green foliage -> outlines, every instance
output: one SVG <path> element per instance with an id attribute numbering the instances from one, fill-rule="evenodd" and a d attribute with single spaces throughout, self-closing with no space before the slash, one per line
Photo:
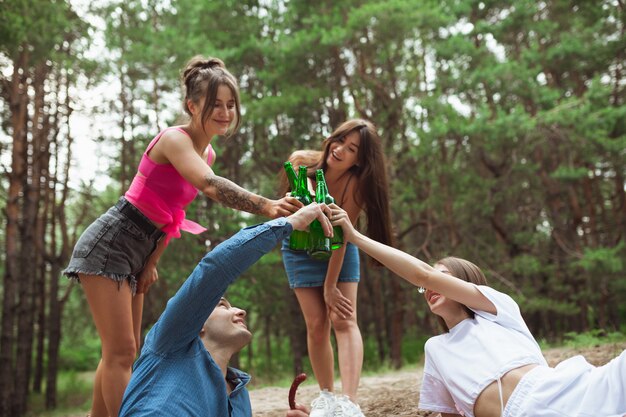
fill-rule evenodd
<path id="1" fill-rule="evenodd" d="M 58 406 L 56 410 L 46 410 L 45 405 L 45 397 L 41 394 L 32 394 L 29 403 L 29 411 L 25 417 L 65 417 L 69 415 L 83 415 L 87 413 L 90 407 L 93 382 L 93 372 L 85 373 L 80 373 L 73 370 L 61 372 L 57 380 L 58 393 L 57 402 Z"/>
<path id="2" fill-rule="evenodd" d="M 623 11 L 611 1 L 575 2 L 564 0 L 475 1 L 351 0 L 339 2 L 158 1 L 114 1 L 101 3 L 93 10 L 105 23 L 104 37 L 108 50 L 97 63 L 80 61 L 96 82 L 107 75 L 124 91 L 98 110 L 111 115 L 113 128 L 101 139 L 125 156 L 110 162 L 111 187 L 101 192 L 84 187 L 70 195 L 67 216 L 72 220 L 81 218 L 85 196 L 95 197 L 77 233 L 118 198 L 122 176 L 131 177 L 145 145 L 166 122 L 173 123 L 180 113 L 179 69 L 196 53 L 220 57 L 240 81 L 244 115 L 241 129 L 232 138 L 215 138 L 212 143 L 219 154 L 213 170 L 249 190 L 274 198 L 282 162 L 296 149 L 319 149 L 324 138 L 342 121 L 353 116 L 371 119 L 379 128 L 388 162 L 393 222 L 398 247 L 429 262 L 449 254 L 467 257 L 486 271 L 492 285 L 513 295 L 537 338 L 556 341 L 567 332 L 582 333 L 600 327 L 611 333 L 626 321 L 624 248 L 626 153 L 626 92 L 620 68 L 624 61 Z M 247 309 L 254 340 L 240 355 L 241 366 L 274 383 L 292 371 L 290 336 L 301 321 L 290 312 L 291 296 L 278 251 L 274 251 L 243 275 L 227 294 L 233 304 Z M 391 324 L 399 304 L 404 312 L 401 362 L 419 362 L 425 339 L 433 333 L 424 304 L 403 285 L 394 291 L 390 282 L 399 278 L 371 268 L 360 286 L 359 318 L 364 317 L 365 370 L 390 366 Z M 186 215 L 209 229 L 200 236 L 186 235 L 172 242 L 159 264 L 160 279 L 148 295 L 143 324 L 149 329 L 202 254 L 243 227 L 263 220 L 198 197 Z M 14 0 L 0 3 L 0 55 L 12 58 L 24 40 L 49 53 L 60 37 L 88 32 L 88 24 L 77 20 L 66 2 L 35 3 Z M 74 291 L 67 303 L 63 332 L 62 361 L 67 367 L 93 370 L 97 356 L 96 337 L 81 291 Z"/>
<path id="3" fill-rule="evenodd" d="M 614 247 L 592 248 L 585 249 L 583 256 L 577 263 L 585 270 L 595 275 L 620 273 L 624 271 L 623 255 L 625 246 L 623 242 Z"/>
<path id="4" fill-rule="evenodd" d="M 87 334 L 79 338 L 79 343 L 72 343 L 71 339 L 67 337 L 62 339 L 59 365 L 60 369 L 79 371 L 93 371 L 97 365 L 101 356 L 100 352 L 101 346 L 99 338 L 95 335 L 91 335 Z"/>
<path id="5" fill-rule="evenodd" d="M 67 40 L 70 33 L 77 35 L 82 31 L 86 31 L 88 27 L 87 23 L 79 19 L 69 4 L 64 1 L 17 0 L 8 0 L 0 3 L 0 52 L 12 58 L 16 57 L 18 52 L 24 48 L 28 48 L 32 54 L 35 62 L 53 58 L 61 45 Z"/>
<path id="6" fill-rule="evenodd" d="M 610 343 L 616 343 L 626 341 L 626 334 L 619 332 L 610 332 L 608 333 L 600 329 L 596 329 L 588 332 L 582 333 L 569 332 L 564 334 L 564 344 L 566 347 L 577 348 L 587 347 Z"/>

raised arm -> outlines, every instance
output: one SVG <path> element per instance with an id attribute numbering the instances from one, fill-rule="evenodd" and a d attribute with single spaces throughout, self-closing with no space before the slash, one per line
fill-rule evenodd
<path id="1" fill-rule="evenodd" d="M 341 226 L 344 233 L 344 241 L 350 241 L 393 272 L 414 285 L 424 287 L 441 294 L 468 307 L 496 314 L 495 306 L 477 289 L 475 285 L 441 272 L 432 267 L 428 264 L 404 252 L 371 239 L 357 231 L 352 224 L 347 213 L 336 205 L 331 205 L 332 213 L 331 218 L 332 224 Z"/>
<path id="2" fill-rule="evenodd" d="M 303 230 L 317 217 L 320 221 L 327 235 L 332 235 L 332 228 L 324 210 L 329 211 L 326 206 L 311 204 L 289 217 L 278 219 L 243 229 L 205 255 L 179 290 L 168 302 L 164 312 L 151 332 L 148 341 L 155 351 L 170 352 L 186 346 L 197 337 L 203 324 L 231 283 L 257 261 L 261 257 L 275 247 L 277 243 L 290 233 L 292 229 Z"/>
<path id="3" fill-rule="evenodd" d="M 298 200 L 292 197 L 284 197 L 278 200 L 269 199 L 246 190 L 228 179 L 216 175 L 213 171 L 196 151 L 190 138 L 174 130 L 165 133 L 157 145 L 160 145 L 160 151 L 163 155 L 186 180 L 208 197 L 228 207 L 239 210 L 272 218 L 287 216 L 297 211 L 302 205 Z"/>

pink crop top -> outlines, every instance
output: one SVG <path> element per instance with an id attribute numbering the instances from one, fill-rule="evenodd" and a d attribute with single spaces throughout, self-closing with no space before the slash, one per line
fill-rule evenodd
<path id="1" fill-rule="evenodd" d="M 139 164 L 138 171 L 125 195 L 126 199 L 135 206 L 152 221 L 164 225 L 162 230 L 166 235 L 166 245 L 171 238 L 177 238 L 181 237 L 180 230 L 186 231 L 197 235 L 207 229 L 190 220 L 185 219 L 186 214 L 185 209 L 198 193 L 197 189 L 180 175 L 173 165 L 156 163 L 147 155 L 166 130 L 175 129 L 188 136 L 187 132 L 178 127 L 165 128 L 152 140 L 143 155 Z M 211 166 L 215 159 L 215 152 L 209 143 L 207 163 Z"/>

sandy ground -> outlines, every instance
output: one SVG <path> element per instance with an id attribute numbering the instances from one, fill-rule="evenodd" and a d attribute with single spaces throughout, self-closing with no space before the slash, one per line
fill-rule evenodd
<path id="1" fill-rule="evenodd" d="M 406 370 L 373 376 L 363 377 L 359 388 L 359 402 L 364 413 L 368 417 L 396 417 L 435 416 L 439 414 L 418 411 L 419 390 L 422 377 L 422 367 L 417 367 L 412 370 Z M 626 343 L 617 343 L 598 346 L 584 349 L 562 348 L 546 350 L 544 354 L 549 364 L 553 366 L 565 359 L 580 354 L 584 355 L 591 364 L 598 365 L 603 365 L 626 349 Z M 288 406 L 287 402 L 288 388 L 267 387 L 250 391 L 253 413 L 255 417 L 284 417 Z M 296 400 L 300 403 L 307 404 L 318 394 L 318 387 L 310 378 L 298 388 Z M 335 387 L 340 387 L 340 381 L 336 381 Z"/>
<path id="2" fill-rule="evenodd" d="M 369 417 L 436 417 L 439 413 L 433 413 L 418 411 L 419 392 L 423 370 L 421 366 L 410 369 L 363 377 L 359 389 L 359 402 L 365 415 Z M 580 354 L 584 355 L 590 363 L 599 366 L 606 363 L 626 349 L 626 342 L 612 344 L 605 344 L 593 347 L 580 349 L 564 348 L 545 350 L 544 355 L 549 364 L 553 366 L 565 359 Z M 266 387 L 250 391 L 253 413 L 254 417 L 284 417 L 288 407 L 288 388 L 280 387 Z M 308 405 L 318 394 L 318 386 L 310 376 L 298 389 L 296 400 L 300 403 Z M 84 417 L 86 413 L 74 414 L 67 417 Z M 336 381 L 335 387 L 340 388 L 340 381 Z"/>

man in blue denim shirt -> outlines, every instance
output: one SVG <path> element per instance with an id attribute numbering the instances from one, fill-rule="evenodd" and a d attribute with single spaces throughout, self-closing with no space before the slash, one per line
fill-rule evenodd
<path id="1" fill-rule="evenodd" d="M 222 417 L 252 416 L 249 394 L 245 386 L 251 378 L 247 373 L 227 367 L 230 357 L 250 342 L 251 336 L 245 325 L 245 312 L 230 305 L 223 295 L 231 283 L 293 230 L 305 230 L 309 223 L 317 218 L 322 224 L 326 235 L 332 235 L 332 227 L 323 210 L 329 211 L 325 205 L 310 204 L 287 218 L 281 218 L 243 229 L 208 253 L 197 266 L 179 290 L 168 302 L 165 310 L 148 334 L 140 356 L 133 366 L 133 374 L 125 392 L 119 416 L 145 416 L 190 417 L 207 416 Z M 298 410 L 289 412 L 289 416 L 306 415 Z"/>

